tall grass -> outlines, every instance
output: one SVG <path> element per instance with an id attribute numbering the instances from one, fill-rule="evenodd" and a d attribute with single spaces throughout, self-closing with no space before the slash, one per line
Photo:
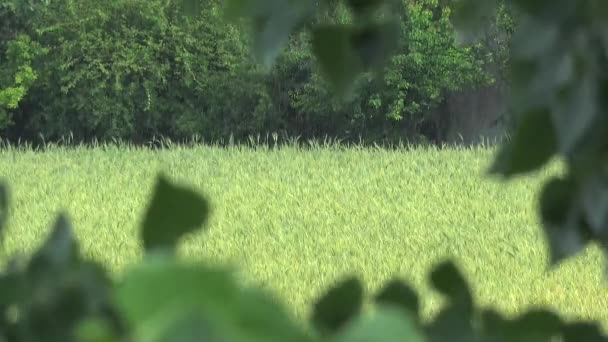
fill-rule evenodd
<path id="1" fill-rule="evenodd" d="M 244 281 L 268 288 L 292 308 L 295 315 L 305 318 L 313 300 L 337 279 L 352 273 L 359 275 L 372 292 L 394 275 L 409 281 L 424 294 L 423 306 L 425 315 L 430 318 L 441 304 L 441 298 L 430 292 L 426 282 L 427 273 L 434 264 L 446 257 L 455 258 L 472 284 L 478 301 L 512 314 L 530 306 L 542 305 L 555 308 L 573 317 L 599 319 L 608 323 L 608 291 L 603 286 L 603 266 L 600 251 L 593 247 L 552 271 L 547 271 L 547 249 L 537 217 L 537 194 L 544 179 L 562 170 L 558 162 L 536 174 L 505 183 L 484 175 L 493 155 L 493 148 L 419 147 L 405 145 L 392 149 L 343 145 L 327 142 L 309 142 L 308 149 L 297 145 L 205 146 L 173 144 L 164 149 L 152 149 L 120 143 L 75 146 L 47 145 L 40 150 L 6 143 L 0 151 L 0 174 L 11 186 L 12 210 L 4 253 L 29 252 L 44 239 L 55 216 L 62 209 L 69 213 L 85 254 L 104 263 L 117 277 L 142 255 L 137 230 L 157 173 L 161 170 L 178 182 L 192 186 L 211 199 L 213 212 L 208 231 L 190 236 L 181 246 L 180 253 L 186 259 L 238 264 Z"/>

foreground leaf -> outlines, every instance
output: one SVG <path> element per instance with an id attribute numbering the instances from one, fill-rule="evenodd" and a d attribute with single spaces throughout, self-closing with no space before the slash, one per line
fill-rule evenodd
<path id="1" fill-rule="evenodd" d="M 357 76 L 363 69 L 363 66 L 353 47 L 352 40 L 352 28 L 346 26 L 334 25 L 318 26 L 313 30 L 312 47 L 314 53 L 317 58 L 323 73 L 330 83 L 339 94 L 343 95 L 350 92 Z"/>
<path id="2" fill-rule="evenodd" d="M 345 280 L 341 282 L 329 290 L 325 295 L 321 297 L 315 305 L 312 316 L 312 322 L 316 329 L 323 334 L 332 334 L 344 326 L 349 320 L 360 312 L 363 300 L 363 287 L 359 280 L 353 277 Z"/>
<path id="3" fill-rule="evenodd" d="M 396 21 L 389 21 L 387 22 L 371 24 L 353 33 L 351 39 L 353 48 L 362 64 L 363 70 L 376 70 L 384 67 L 386 63 L 397 47 L 397 43 L 399 30 L 399 23 Z"/>
<path id="4" fill-rule="evenodd" d="M 360 316 L 348 324 L 346 328 L 330 341 L 341 342 L 375 342 L 379 341 L 386 342 L 400 342 L 404 341 L 413 342 L 422 342 L 426 340 L 421 333 L 417 329 L 413 319 L 407 314 L 401 310 L 390 305 L 381 305 L 376 312 L 370 315 Z"/>
<path id="5" fill-rule="evenodd" d="M 582 188 L 582 195 L 581 202 L 587 223 L 588 222 L 594 236 L 595 237 L 608 237 L 608 176 L 603 172 L 599 171 L 591 175 L 589 175 Z"/>
<path id="6" fill-rule="evenodd" d="M 144 248 L 148 251 L 155 249 L 164 249 L 173 252 L 179 239 L 184 235 L 194 231 L 202 226 L 207 220 L 210 213 L 210 207 L 207 200 L 192 190 L 184 187 L 171 184 L 164 175 L 159 175 L 147 212 L 144 218 L 141 232 Z"/>
<path id="7" fill-rule="evenodd" d="M 224 270 L 187 265 L 176 264 L 167 258 L 157 256 L 147 258 L 145 262 L 129 272 L 115 290 L 115 296 L 118 306 L 128 322 L 136 329 L 136 334 L 145 340 L 157 338 L 174 323 L 181 318 L 184 312 L 200 310 L 206 314 L 211 314 L 215 319 L 223 320 L 237 309 L 236 301 L 237 291 L 230 273 Z"/>
<path id="8" fill-rule="evenodd" d="M 375 298 L 376 303 L 383 304 L 390 304 L 405 309 L 410 314 L 417 318 L 419 314 L 419 306 L 420 306 L 418 297 L 415 291 L 408 285 L 398 280 L 392 280 L 379 291 Z"/>
<path id="9" fill-rule="evenodd" d="M 76 263 L 79 259 L 79 248 L 73 234 L 71 225 L 66 214 L 60 214 L 56 220 L 51 233 L 43 245 L 34 255 L 30 261 L 28 267 L 28 272 L 35 273 L 50 273 L 68 269 Z"/>
<path id="10" fill-rule="evenodd" d="M 532 111 L 525 114 L 511 141 L 506 142 L 501 148 L 492 166 L 489 171 L 492 174 L 497 174 L 508 177 L 526 173 L 537 169 L 547 163 L 557 150 L 557 141 L 551 118 L 550 112 L 546 109 Z"/>
<path id="11" fill-rule="evenodd" d="M 550 263 L 554 266 L 564 259 L 579 253 L 584 248 L 590 237 L 583 229 L 580 212 L 576 206 L 576 184 L 571 178 L 552 178 L 544 187 L 541 193 L 540 202 L 540 212 L 543 225 L 544 231 L 549 243 L 550 253 Z"/>
<path id="12" fill-rule="evenodd" d="M 264 1 L 248 0 L 228 0 L 226 6 L 226 12 L 229 18 L 238 18 L 243 17 L 251 19 L 252 26 L 253 49 L 256 56 L 262 63 L 267 68 L 271 66 L 274 62 L 287 42 L 290 34 L 300 26 L 303 22 L 314 14 L 315 7 L 315 3 L 311 1 L 269 0 Z"/>
<path id="13" fill-rule="evenodd" d="M 431 273 L 430 278 L 433 287 L 449 298 L 449 300 L 455 304 L 462 305 L 463 314 L 470 314 L 473 307 L 473 299 L 466 281 L 456 266 L 452 261 L 446 261 L 435 267 Z"/>

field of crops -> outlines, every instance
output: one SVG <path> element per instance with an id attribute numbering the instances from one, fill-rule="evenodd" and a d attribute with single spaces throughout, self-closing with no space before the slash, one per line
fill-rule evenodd
<path id="1" fill-rule="evenodd" d="M 428 148 L 392 150 L 324 146 L 304 150 L 291 145 L 277 149 L 261 148 L 180 147 L 159 151 L 123 146 L 109 146 L 93 148 L 50 148 L 42 153 L 8 147 L 0 151 L 0 178 L 7 180 L 11 190 L 12 212 L 3 255 L 32 250 L 45 238 L 51 224 L 60 210 L 66 210 L 72 219 L 83 253 L 106 264 L 117 276 L 143 254 L 138 242 L 138 226 L 158 172 L 162 171 L 175 181 L 193 186 L 210 199 L 214 210 L 207 231 L 190 236 L 181 246 L 182 257 L 198 261 L 238 264 L 244 280 L 271 290 L 300 317 L 306 316 L 312 300 L 339 278 L 351 273 L 358 274 L 372 292 L 391 277 L 397 276 L 409 281 L 422 292 L 424 310 L 428 318 L 441 304 L 441 299 L 427 288 L 426 277 L 431 267 L 446 257 L 454 257 L 472 284 L 477 301 L 509 313 L 534 305 L 548 305 L 566 314 L 608 322 L 608 291 L 603 280 L 604 265 L 599 250 L 595 247 L 547 273 L 547 251 L 536 213 L 536 198 L 544 178 L 560 170 L 556 163 L 539 174 L 506 183 L 483 176 L 494 154 L 490 149 L 438 149 Z"/>

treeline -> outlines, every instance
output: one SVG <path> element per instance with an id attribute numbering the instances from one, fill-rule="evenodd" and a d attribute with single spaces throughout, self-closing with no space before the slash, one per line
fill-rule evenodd
<path id="1" fill-rule="evenodd" d="M 511 18 L 505 9 L 489 20 L 482 44 L 466 47 L 457 47 L 451 23 L 449 2 L 400 0 L 401 39 L 395 55 L 379 77 L 363 76 L 358 81 L 355 93 L 346 100 L 337 100 L 323 79 L 309 47 L 310 37 L 305 33 L 291 36 L 288 47 L 269 71 L 251 58 L 247 23 L 229 23 L 223 17 L 221 0 L 206 0 L 198 18 L 184 18 L 180 2 L 170 0 L 70 0 L 40 1 L 0 0 L 0 133 L 9 140 L 56 140 L 71 134 L 76 141 L 115 138 L 140 143 L 159 135 L 176 140 L 189 139 L 195 135 L 205 140 L 227 139 L 231 134 L 237 141 L 252 135 L 276 132 L 289 136 L 314 137 L 329 135 L 347 140 L 362 137 L 367 140 L 402 138 L 413 140 L 421 136 L 435 140 L 442 137 L 440 118 L 427 115 L 430 110 L 440 105 L 448 92 L 488 85 L 505 76 Z M 350 14 L 346 8 L 330 5 L 320 11 L 315 20 L 348 22 Z"/>

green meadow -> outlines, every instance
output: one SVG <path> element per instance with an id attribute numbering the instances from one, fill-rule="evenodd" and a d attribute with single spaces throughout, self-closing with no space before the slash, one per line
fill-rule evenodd
<path id="1" fill-rule="evenodd" d="M 556 309 L 569 317 L 602 320 L 608 327 L 608 295 L 601 252 L 595 246 L 551 270 L 547 269 L 548 252 L 536 211 L 538 192 L 544 180 L 562 169 L 556 161 L 539 173 L 507 182 L 484 175 L 495 153 L 492 148 L 419 148 L 409 149 L 347 148 L 332 144 L 304 149 L 291 145 L 274 149 L 266 147 L 176 147 L 157 151 L 126 146 L 104 145 L 93 148 L 50 147 L 43 152 L 7 146 L 0 151 L 0 176 L 10 185 L 12 210 L 2 256 L 32 251 L 46 236 L 57 214 L 65 210 L 71 219 L 83 253 L 90 258 L 103 262 L 116 277 L 143 256 L 138 240 L 138 228 L 158 172 L 163 172 L 176 182 L 193 187 L 210 200 L 213 211 L 206 230 L 189 236 L 180 245 L 180 256 L 187 260 L 236 265 L 242 280 L 273 292 L 299 319 L 305 319 L 315 298 L 342 277 L 356 273 L 372 293 L 390 278 L 397 277 L 408 281 L 421 292 L 425 317 L 431 317 L 442 304 L 441 298 L 428 288 L 427 276 L 432 266 L 447 258 L 455 259 L 471 284 L 477 301 L 509 314 L 540 305 Z"/>

